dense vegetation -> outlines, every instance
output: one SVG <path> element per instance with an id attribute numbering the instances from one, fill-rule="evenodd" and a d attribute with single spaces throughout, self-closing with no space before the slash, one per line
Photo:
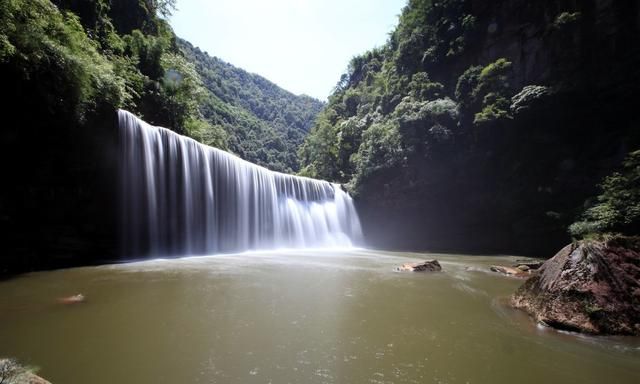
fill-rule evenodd
<path id="1" fill-rule="evenodd" d="M 582 215 L 581 219 L 570 226 L 570 233 L 577 238 L 607 233 L 640 234 L 640 151 L 634 151 L 624 160 L 622 169 L 606 177 L 601 185 L 601 193 L 594 201 L 590 200 L 586 203 L 588 207 Z"/>
<path id="2" fill-rule="evenodd" d="M 247 160 L 277 171 L 288 172 L 297 171 L 299 167 L 296 153 L 318 114 L 323 107 L 322 102 L 307 96 L 297 96 L 282 89 L 259 75 L 251 74 L 206 53 L 183 40 L 178 40 L 179 45 L 187 60 L 194 65 L 203 82 L 204 87 L 208 90 L 200 106 L 200 111 L 203 117 L 214 126 L 219 126 L 227 133 L 224 143 L 210 143 L 208 138 L 204 136 L 204 142 L 226 148 Z"/>
<path id="3" fill-rule="evenodd" d="M 640 93 L 639 48 L 638 3 L 629 1 L 607 3 L 552 1 L 409 0 L 387 44 L 353 58 L 300 151 L 304 175 L 346 182 L 359 198 L 367 232 L 377 245 L 547 254 L 568 240 L 567 226 L 580 216 L 586 199 L 597 193 L 596 184 L 619 165 L 627 152 L 639 148 L 638 119 L 631 100 Z M 628 171 L 605 178 L 600 204 L 588 209 L 583 218 L 593 224 L 575 224 L 571 233 L 579 236 L 584 229 L 637 228 L 637 180 L 629 175 Z"/>

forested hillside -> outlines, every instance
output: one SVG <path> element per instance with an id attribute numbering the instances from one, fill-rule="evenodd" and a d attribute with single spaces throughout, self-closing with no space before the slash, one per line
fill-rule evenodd
<path id="1" fill-rule="evenodd" d="M 409 0 L 387 44 L 353 58 L 346 73 L 341 78 L 300 153 L 305 175 L 345 182 L 358 197 L 366 233 L 373 245 L 409 248 L 460 250 L 480 252 L 515 252 L 548 255 L 570 239 L 567 228 L 573 221 L 572 232 L 576 237 L 599 231 L 638 232 L 637 185 L 640 175 L 637 152 L 627 159 L 622 170 L 622 161 L 628 153 L 640 147 L 636 101 L 640 92 L 640 10 L 637 1 L 554 1 Z M 591 197 L 605 191 L 597 201 Z"/>
<path id="2" fill-rule="evenodd" d="M 296 152 L 310 129 L 316 117 L 324 105 L 319 101 L 308 96 L 297 96 L 279 87 L 261 76 L 249 73 L 216 57 L 212 57 L 186 41 L 179 39 L 177 43 L 188 61 L 194 65 L 203 82 L 204 87 L 208 91 L 201 102 L 200 111 L 203 117 L 213 125 L 222 127 L 227 134 L 226 147 L 246 160 L 262 165 L 274 170 L 285 172 L 297 171 L 299 167 Z M 206 136 L 203 141 L 207 143 Z"/>

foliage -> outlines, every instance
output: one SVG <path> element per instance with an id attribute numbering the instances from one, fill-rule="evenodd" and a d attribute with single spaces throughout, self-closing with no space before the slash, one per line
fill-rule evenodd
<path id="1" fill-rule="evenodd" d="M 616 232 L 627 234 L 636 234 L 640 226 L 640 150 L 630 153 L 623 163 L 621 170 L 606 177 L 601 184 L 601 193 L 597 198 L 597 203 L 588 208 L 583 214 L 580 220 L 572 224 L 568 229 L 572 236 L 580 238 L 593 233 Z"/>
<path id="2" fill-rule="evenodd" d="M 346 182 L 353 181 L 356 189 L 370 176 L 381 170 L 402 166 L 414 158 L 424 159 L 439 155 L 458 133 L 459 105 L 450 96 L 445 82 L 433 75 L 435 70 L 463 52 L 469 33 L 475 29 L 476 19 L 469 11 L 467 2 L 459 0 L 432 1 L 426 0 L 411 0 L 403 10 L 399 24 L 386 45 L 353 58 L 330 98 L 328 105 L 308 137 L 300 152 L 304 174 Z M 470 97 L 479 97 L 481 107 L 485 91 L 498 86 L 509 64 L 500 60 L 487 68 L 478 67 L 467 91 L 460 85 L 460 92 L 468 92 Z M 496 108 L 504 108 L 504 104 L 495 101 Z M 471 95 L 477 87 L 481 87 L 477 95 Z"/>
<path id="3" fill-rule="evenodd" d="M 86 114 L 95 109 L 97 104 L 105 102 L 117 107 L 132 96 L 127 93 L 124 80 L 116 75 L 113 64 L 98 52 L 97 44 L 86 35 L 78 17 L 71 13 L 63 13 L 47 0 L 10 0 L 2 3 L 0 10 L 0 64 L 17 73 L 23 81 L 35 82 L 41 93 L 46 94 L 52 108 L 69 111 L 82 120 Z"/>
<path id="4" fill-rule="evenodd" d="M 228 135 L 222 126 L 210 124 L 207 120 L 197 119 L 190 119 L 185 122 L 185 133 L 189 136 L 202 143 L 211 146 L 221 149 L 226 150 L 228 146 Z"/>
<path id="5" fill-rule="evenodd" d="M 432 100 L 442 96 L 444 92 L 444 88 L 443 84 L 436 82 L 431 82 L 427 73 L 425 72 L 418 72 L 412 76 L 411 81 L 409 84 L 409 95 L 416 99 L 421 100 Z"/>
<path id="6" fill-rule="evenodd" d="M 471 66 L 461 74 L 457 81 L 455 92 L 455 97 L 465 109 L 472 108 L 476 98 L 474 91 L 478 86 L 480 75 L 482 68 L 481 66 Z"/>
<path id="7" fill-rule="evenodd" d="M 89 1 L 55 0 L 57 6 L 46 0 L 10 0 L 0 5 L 0 63 L 11 72 L 17 72 L 26 86 L 38 88 L 35 92 L 52 111 L 70 111 L 80 123 L 99 108 L 106 106 L 112 109 L 125 107 L 153 122 L 181 132 L 186 121 L 199 118 L 197 107 L 202 92 L 198 76 L 180 55 L 172 42 L 175 38 L 165 21 L 159 19 L 156 13 L 162 14 L 171 8 L 174 2 L 149 0 L 144 2 L 127 4 L 120 1 L 93 0 Z M 131 30 L 120 35 L 115 26 L 123 16 L 120 12 L 139 16 L 129 18 Z"/>
<path id="8" fill-rule="evenodd" d="M 308 140 L 305 141 L 299 152 L 301 160 L 305 165 L 300 172 L 301 175 L 318 178 L 325 178 L 335 180 L 339 179 L 339 171 L 337 166 L 338 146 L 338 138 L 333 126 L 330 122 L 326 115 L 321 115 L 318 119 Z"/>
<path id="9" fill-rule="evenodd" d="M 18 72 L 25 82 L 33 82 L 51 110 L 71 110 L 80 122 L 100 105 L 113 109 L 126 108 L 153 124 L 164 126 L 208 144 L 233 151 L 243 158 L 279 171 L 290 172 L 298 169 L 297 151 L 323 104 L 307 96 L 297 96 L 283 90 L 260 76 L 250 74 L 202 52 L 185 41 L 177 41 L 165 19 L 175 7 L 175 0 L 145 0 L 130 2 L 123 0 L 55 0 L 57 7 L 47 0 L 11 0 L 0 5 L 0 63 Z"/>
<path id="10" fill-rule="evenodd" d="M 166 18 L 172 15 L 172 14 L 176 9 L 176 0 L 143 0 L 146 7 L 150 12 Z"/>
<path id="11" fill-rule="evenodd" d="M 500 58 L 494 62 L 487 65 L 479 72 L 477 83 L 471 95 L 473 101 L 482 100 L 481 106 L 482 110 L 476 113 L 474 119 L 474 124 L 481 124 L 511 117 L 510 110 L 508 73 L 511 68 L 511 63 L 504 58 Z"/>
<path id="12" fill-rule="evenodd" d="M 222 128 L 226 133 L 226 148 L 247 160 L 278 171 L 287 172 L 297 171 L 299 167 L 297 152 L 312 124 L 323 105 L 320 101 L 304 95 L 300 96 L 293 95 L 260 76 L 248 73 L 204 52 L 185 41 L 179 39 L 178 44 L 190 65 L 201 79 L 204 88 L 203 99 L 198 108 L 202 118 L 209 122 L 211 127 Z M 220 134 L 211 132 L 215 136 Z"/>
<path id="13" fill-rule="evenodd" d="M 441 1 L 421 0 L 410 0 L 407 6 L 403 9 L 397 29 L 392 33 L 390 45 L 396 49 L 394 60 L 401 72 L 409 73 L 423 69 L 432 69 L 445 64 L 450 60 L 463 53 L 476 24 L 475 17 L 468 13 L 469 9 L 467 2 L 463 0 L 445 0 Z"/>
<path id="14" fill-rule="evenodd" d="M 383 170 L 389 170 L 401 165 L 405 159 L 404 154 L 401 135 L 397 124 L 391 123 L 375 123 L 363 133 L 362 142 L 355 157 L 357 166 L 356 181 L 361 182 L 372 175 Z"/>
<path id="15" fill-rule="evenodd" d="M 168 116 L 174 119 L 169 126 L 176 127 L 184 127 L 186 122 L 190 120 L 196 120 L 199 112 L 198 108 L 205 95 L 205 91 L 199 76 L 196 72 L 194 66 L 186 61 L 181 55 L 173 53 L 162 54 L 161 61 L 162 71 L 164 74 L 161 80 L 163 96 L 162 98 L 163 104 Z M 186 129 L 186 133 L 190 132 Z"/>
<path id="16" fill-rule="evenodd" d="M 509 110 L 510 104 L 508 100 L 500 95 L 495 93 L 488 93 L 483 99 L 483 109 L 479 112 L 475 114 L 474 121 L 475 124 L 482 124 L 492 122 L 501 119 L 510 118 L 511 116 Z"/>

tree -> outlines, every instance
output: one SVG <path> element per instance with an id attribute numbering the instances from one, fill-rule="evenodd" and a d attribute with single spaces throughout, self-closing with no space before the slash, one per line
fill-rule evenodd
<path id="1" fill-rule="evenodd" d="M 158 15 L 166 19 L 176 10 L 176 0 L 145 0 L 145 5 L 150 12 L 154 14 Z"/>
<path id="2" fill-rule="evenodd" d="M 580 220 L 572 224 L 568 229 L 572 236 L 580 238 L 594 234 L 600 234 L 608 232 L 617 232 L 633 235 L 639 233 L 640 227 L 640 150 L 630 153 L 623 162 L 621 170 L 606 177 L 601 184 L 602 193 L 597 198 L 597 203 L 588 208 L 582 215 Z"/>

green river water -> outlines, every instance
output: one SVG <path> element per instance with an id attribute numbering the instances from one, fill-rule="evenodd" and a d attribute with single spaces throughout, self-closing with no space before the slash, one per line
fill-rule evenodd
<path id="1" fill-rule="evenodd" d="M 563 333 L 537 326 L 525 314 L 508 308 L 507 299 L 523 281 L 492 274 L 487 267 L 493 264 L 509 265 L 516 257 L 396 253 L 362 250 L 262 252 L 153 261 L 33 273 L 0 282 L 0 356 L 11 356 L 40 369 L 39 374 L 55 384 L 172 383 L 600 383 L 640 383 L 640 338 L 589 337 Z M 443 273 L 395 273 L 394 267 L 406 262 L 435 258 L 441 261 Z M 57 304 L 55 298 L 83 293 L 87 302 L 74 305 Z"/>

